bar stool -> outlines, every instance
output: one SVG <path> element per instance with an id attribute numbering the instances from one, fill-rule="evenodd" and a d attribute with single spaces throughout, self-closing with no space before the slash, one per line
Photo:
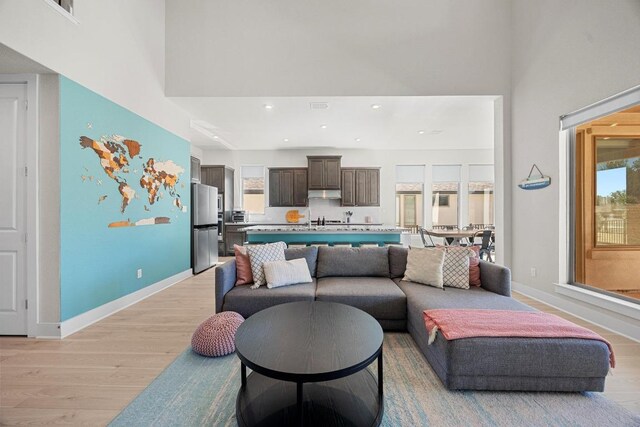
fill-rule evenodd
<path id="1" fill-rule="evenodd" d="M 348 242 L 333 242 L 332 245 L 334 247 L 351 247 L 353 246 L 352 243 Z"/>
<path id="2" fill-rule="evenodd" d="M 363 248 L 372 247 L 379 247 L 379 244 L 374 242 L 361 242 L 359 246 L 359 247 Z"/>
<path id="3" fill-rule="evenodd" d="M 405 246 L 401 243 L 397 242 L 384 242 L 384 246 L 387 247 L 392 246 L 403 247 Z"/>
<path id="4" fill-rule="evenodd" d="M 313 242 L 309 243 L 309 246 L 313 246 L 317 247 L 324 246 L 322 247 L 327 247 L 330 245 L 326 242 Z"/>
<path id="5" fill-rule="evenodd" d="M 304 248 L 307 246 L 306 242 L 291 242 L 286 246 L 289 248 Z"/>

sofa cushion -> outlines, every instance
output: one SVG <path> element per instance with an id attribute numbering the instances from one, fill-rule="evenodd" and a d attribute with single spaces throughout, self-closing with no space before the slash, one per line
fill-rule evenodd
<path id="1" fill-rule="evenodd" d="M 377 319 L 406 319 L 406 296 L 391 279 L 379 277 L 353 277 L 347 278 L 337 277 L 319 278 L 316 293 L 316 299 L 320 301 L 328 301 L 346 304 L 361 309 Z"/>
<path id="2" fill-rule="evenodd" d="M 299 248 L 289 248 L 285 249 L 285 257 L 287 261 L 295 259 L 304 258 L 306 261 L 309 268 L 309 271 L 312 277 L 316 277 L 316 268 L 318 253 L 318 247 L 309 246 L 311 247 Z"/>
<path id="3" fill-rule="evenodd" d="M 426 309 L 457 309 L 461 308 L 478 309 L 518 310 L 533 311 L 536 310 L 512 298 L 497 294 L 478 287 L 472 287 L 469 289 L 462 289 L 452 288 L 440 289 L 398 279 L 393 279 L 400 289 L 406 294 L 409 311 L 413 306 L 417 311 L 418 318 L 422 318 L 422 311 Z"/>
<path id="4" fill-rule="evenodd" d="M 388 249 L 389 262 L 390 278 L 400 278 L 404 277 L 407 262 L 408 248 L 401 247 L 397 246 L 390 246 Z"/>
<path id="5" fill-rule="evenodd" d="M 388 248 L 353 248 L 331 247 L 318 247 L 318 254 L 317 277 L 389 277 L 389 269 Z"/>
<path id="6" fill-rule="evenodd" d="M 277 305 L 290 302 L 305 301 L 312 301 L 315 299 L 316 287 L 316 278 L 310 283 L 279 287 L 271 289 L 264 287 L 253 289 L 247 286 L 239 286 L 235 287 L 225 294 L 222 309 L 225 311 L 233 311 L 237 312 L 246 318 L 264 309 Z"/>

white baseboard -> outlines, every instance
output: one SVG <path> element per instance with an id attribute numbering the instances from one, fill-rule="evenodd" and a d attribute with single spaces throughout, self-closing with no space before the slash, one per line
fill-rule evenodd
<path id="1" fill-rule="evenodd" d="M 192 276 L 192 270 L 189 269 L 160 281 L 127 295 L 86 312 L 67 320 L 61 322 L 60 327 L 59 337 L 64 338 L 92 324 L 136 303 L 187 278 Z"/>
<path id="2" fill-rule="evenodd" d="M 36 324 L 36 331 L 35 338 L 40 339 L 60 339 L 61 335 L 60 323 L 54 322 L 40 322 Z"/>
<path id="3" fill-rule="evenodd" d="M 516 282 L 512 282 L 512 286 L 513 290 L 538 301 L 598 326 L 635 341 L 640 342 L 640 322 L 628 316 L 623 320 L 609 314 L 607 309 L 595 306 L 591 307 L 587 305 L 573 302 L 565 298 Z"/>

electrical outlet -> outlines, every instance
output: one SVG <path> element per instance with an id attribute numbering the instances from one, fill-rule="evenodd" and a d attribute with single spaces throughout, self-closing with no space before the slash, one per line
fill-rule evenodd
<path id="1" fill-rule="evenodd" d="M 530 273 L 531 277 L 535 278 L 537 274 L 537 271 L 535 267 L 532 267 L 530 271 Z"/>
<path id="2" fill-rule="evenodd" d="M 137 277 L 138 279 L 142 278 L 143 273 L 142 269 L 138 269 L 137 272 Z"/>

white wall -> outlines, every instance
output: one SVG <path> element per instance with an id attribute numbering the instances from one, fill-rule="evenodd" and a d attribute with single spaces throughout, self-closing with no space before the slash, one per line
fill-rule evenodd
<path id="1" fill-rule="evenodd" d="M 60 321 L 60 170 L 59 115 L 59 80 L 57 75 L 49 74 L 39 75 L 38 100 L 38 133 L 39 137 L 38 164 L 38 260 L 39 264 L 38 275 L 38 319 L 40 323 L 54 323 Z"/>
<path id="2" fill-rule="evenodd" d="M 78 25 L 58 13 L 43 0 L 18 1 L 0 0 L 0 42 L 33 60 L 75 81 L 176 134 L 188 138 L 189 118 L 185 112 L 164 96 L 165 36 L 165 12 L 164 1 L 148 0 L 124 1 L 76 1 L 74 10 Z"/>
<path id="3" fill-rule="evenodd" d="M 268 167 L 307 167 L 307 155 L 342 155 L 342 167 L 381 167 L 380 175 L 381 191 L 381 208 L 343 208 L 336 204 L 331 210 L 326 205 L 312 205 L 312 213 L 313 217 L 334 211 L 341 213 L 346 210 L 354 211 L 353 222 L 362 222 L 366 215 L 374 216 L 373 220 L 388 224 L 395 224 L 395 193 L 396 165 L 426 165 L 425 182 L 425 190 L 431 189 L 431 165 L 436 164 L 462 164 L 464 169 L 470 164 L 492 164 L 494 159 L 493 150 L 402 150 L 398 151 L 386 150 L 275 150 L 253 151 L 219 151 L 205 150 L 202 165 L 224 164 L 235 168 L 235 197 L 236 205 L 241 199 L 240 168 L 244 165 L 262 165 Z M 284 219 L 284 213 L 287 209 L 272 208 L 266 212 L 271 215 L 270 221 L 277 222 Z M 426 203 L 430 203 L 431 197 L 425 197 Z M 431 213 L 429 206 L 425 211 Z M 339 215 L 333 215 L 339 220 Z M 426 223 L 430 222 L 429 216 Z"/>
<path id="4" fill-rule="evenodd" d="M 276 2 L 183 0 L 167 2 L 167 94 L 171 96 L 250 96 L 407 95 L 505 95 L 509 86 L 510 4 L 509 0 L 406 0 L 400 3 L 363 0 L 280 0 Z"/>
<path id="5" fill-rule="evenodd" d="M 512 272 L 514 280 L 555 298 L 560 303 L 567 298 L 555 294 L 553 283 L 559 281 L 559 264 L 564 254 L 559 252 L 559 243 L 567 238 L 558 234 L 560 201 L 559 177 L 565 170 L 559 159 L 559 116 L 568 113 L 629 88 L 640 84 L 640 3 L 636 0 L 622 0 L 607 2 L 597 0 L 541 1 L 517 0 L 513 3 L 512 153 L 513 189 L 528 173 L 532 163 L 536 163 L 544 173 L 552 177 L 552 186 L 536 191 L 514 190 L 512 206 L 513 231 L 512 236 Z M 530 277 L 530 267 L 537 267 L 537 277 Z"/>

